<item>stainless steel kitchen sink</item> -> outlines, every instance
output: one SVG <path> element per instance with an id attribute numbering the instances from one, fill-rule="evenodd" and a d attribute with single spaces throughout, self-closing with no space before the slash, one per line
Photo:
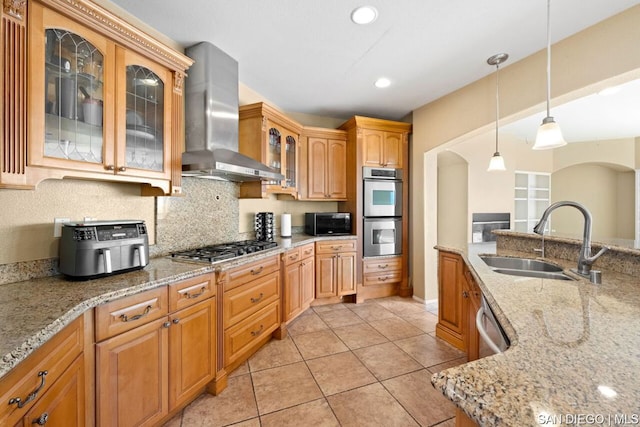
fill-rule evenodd
<path id="1" fill-rule="evenodd" d="M 559 280 L 576 280 L 571 277 L 563 273 L 563 268 L 555 264 L 541 260 L 515 257 L 509 257 L 493 255 L 481 255 L 480 258 L 497 273 L 519 276 L 538 278 L 554 279 Z"/>

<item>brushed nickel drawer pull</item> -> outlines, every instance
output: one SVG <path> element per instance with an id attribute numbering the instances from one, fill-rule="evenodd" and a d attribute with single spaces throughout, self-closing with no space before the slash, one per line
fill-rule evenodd
<path id="1" fill-rule="evenodd" d="M 19 397 L 9 399 L 9 405 L 16 404 L 18 408 L 23 408 L 27 404 L 35 399 L 45 384 L 45 378 L 49 371 L 40 371 L 37 375 L 41 378 L 41 382 L 37 389 L 32 392 L 28 395 L 24 401 Z"/>
<path id="2" fill-rule="evenodd" d="M 383 269 L 385 269 L 390 265 L 386 264 L 384 265 L 378 265 L 378 268 Z"/>
<path id="3" fill-rule="evenodd" d="M 126 314 L 122 314 L 120 315 L 120 319 L 124 322 L 134 321 L 139 319 L 148 315 L 152 308 L 152 307 L 153 306 L 149 305 L 145 308 L 144 312 L 133 316 L 129 318 Z"/>
<path id="4" fill-rule="evenodd" d="M 38 418 L 32 421 L 32 424 L 42 425 L 46 425 L 46 422 L 47 424 L 49 414 L 45 412 Z"/>
<path id="5" fill-rule="evenodd" d="M 265 295 L 261 292 L 258 298 L 251 297 L 250 299 L 252 303 L 256 303 L 260 301 L 261 301 L 264 296 Z"/>
<path id="6" fill-rule="evenodd" d="M 260 335 L 263 331 L 264 327 L 264 325 L 260 325 L 260 327 L 257 331 L 253 331 L 252 330 L 251 335 L 255 337 L 256 336 Z"/>
<path id="7" fill-rule="evenodd" d="M 203 295 L 206 291 L 206 288 L 207 287 L 203 286 L 198 293 L 191 294 L 188 292 L 185 293 L 185 298 L 190 299 L 194 299 L 199 297 Z"/>
<path id="8" fill-rule="evenodd" d="M 250 272 L 253 275 L 255 275 L 259 274 L 263 271 L 264 267 L 265 266 L 260 266 L 257 270 L 251 269 Z"/>

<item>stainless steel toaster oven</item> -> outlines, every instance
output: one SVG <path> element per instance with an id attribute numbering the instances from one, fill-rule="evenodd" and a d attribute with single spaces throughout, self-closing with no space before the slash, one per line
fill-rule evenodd
<path id="1" fill-rule="evenodd" d="M 63 224 L 59 250 L 59 262 L 60 272 L 69 278 L 78 279 L 89 279 L 144 268 L 148 263 L 149 254 L 147 229 L 143 220 L 118 220 L 116 221 L 98 221 L 67 223 Z"/>

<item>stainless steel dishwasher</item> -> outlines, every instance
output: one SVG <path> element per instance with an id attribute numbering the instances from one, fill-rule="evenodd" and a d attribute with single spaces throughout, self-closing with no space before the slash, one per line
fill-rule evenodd
<path id="1" fill-rule="evenodd" d="M 476 325 L 480 335 L 479 354 L 480 358 L 495 354 L 500 353 L 508 349 L 510 342 L 483 295 L 481 301 L 481 305 L 476 315 Z"/>

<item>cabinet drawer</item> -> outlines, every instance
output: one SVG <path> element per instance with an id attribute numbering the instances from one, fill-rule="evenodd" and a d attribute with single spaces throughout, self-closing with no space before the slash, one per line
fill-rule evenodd
<path id="1" fill-rule="evenodd" d="M 98 342 L 162 317 L 168 314 L 168 295 L 166 287 L 160 287 L 145 292 L 115 300 L 106 304 L 96 307 L 95 312 L 96 340 Z"/>
<path id="2" fill-rule="evenodd" d="M 394 257 L 392 258 L 368 259 L 363 262 L 363 274 L 374 273 L 387 272 L 395 270 L 402 270 L 402 257 Z"/>
<path id="3" fill-rule="evenodd" d="M 214 273 L 195 277 L 169 285 L 169 312 L 174 312 L 178 310 L 195 304 L 215 295 L 216 291 L 215 286 Z"/>
<path id="4" fill-rule="evenodd" d="M 259 278 L 266 276 L 275 271 L 279 271 L 279 260 L 277 255 L 239 267 L 230 270 L 224 273 L 222 279 L 225 285 L 224 288 L 227 291 Z"/>
<path id="5" fill-rule="evenodd" d="M 7 424 L 12 426 L 32 408 L 37 400 L 45 394 L 84 349 L 84 320 L 81 316 L 48 341 L 6 375 L 0 382 L 0 420 L 6 420 Z M 20 403 L 10 403 L 16 399 L 20 399 Z M 18 405 L 24 405 L 20 409 Z"/>
<path id="6" fill-rule="evenodd" d="M 228 366 L 243 356 L 245 351 L 251 348 L 254 343 L 272 332 L 278 328 L 280 324 L 280 308 L 279 301 L 274 301 L 266 307 L 259 311 L 242 322 L 226 330 L 224 334 L 225 354 L 225 366 Z"/>
<path id="7" fill-rule="evenodd" d="M 285 265 L 287 266 L 300 261 L 301 259 L 301 253 L 300 248 L 295 248 L 287 251 L 282 255 L 282 259 Z"/>
<path id="8" fill-rule="evenodd" d="M 314 243 L 310 243 L 300 247 L 299 248 L 301 256 L 300 257 L 301 260 L 309 258 L 314 256 L 315 254 L 315 245 Z"/>
<path id="9" fill-rule="evenodd" d="M 397 270 L 392 271 L 377 273 L 372 273 L 364 275 L 363 286 L 370 286 L 386 284 L 391 284 L 401 282 L 402 278 L 401 271 Z"/>
<path id="10" fill-rule="evenodd" d="M 287 265 L 312 257 L 315 253 L 315 247 L 314 242 L 306 245 L 295 248 L 289 250 L 283 254 L 283 262 Z"/>
<path id="11" fill-rule="evenodd" d="M 352 252 L 356 251 L 356 240 L 332 240 L 330 241 L 324 241 L 316 242 L 316 252 L 321 254 L 343 252 Z"/>
<path id="12" fill-rule="evenodd" d="M 280 279 L 279 271 L 271 273 L 267 276 L 257 280 L 252 281 L 229 291 L 224 293 L 224 308 L 223 312 L 224 318 L 224 328 L 227 328 L 242 320 L 274 301 L 279 299 Z"/>

